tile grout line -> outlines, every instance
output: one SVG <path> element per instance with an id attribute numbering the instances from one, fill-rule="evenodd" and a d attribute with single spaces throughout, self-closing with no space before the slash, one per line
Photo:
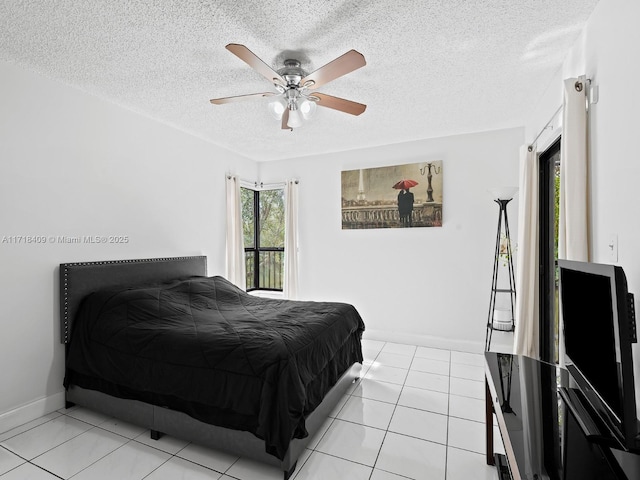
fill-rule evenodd
<path id="1" fill-rule="evenodd" d="M 177 456 L 176 454 L 172 454 L 154 446 L 139 441 L 135 438 L 131 438 L 106 429 L 92 423 L 73 416 L 66 413 L 61 414 L 71 418 L 88 424 L 93 427 L 75 436 L 34 458 L 35 459 L 59 446 L 72 440 L 83 434 L 88 432 L 94 429 L 98 429 L 120 437 L 126 440 L 124 443 L 97 459 L 93 462 L 72 475 L 70 478 L 72 478 L 79 474 L 118 450 L 133 442 L 137 444 L 146 446 L 153 449 L 164 453 L 170 455 L 170 457 L 157 467 L 142 478 L 146 478 L 152 473 L 173 458 Z M 54 475 L 59 478 L 63 478 L 30 461 L 27 461 L 31 464 Z M 195 461 L 190 463 L 198 465 Z M 217 472 L 216 470 L 208 469 Z"/>
<path id="2" fill-rule="evenodd" d="M 33 428 L 36 428 L 43 425 L 63 415 L 73 419 L 87 424 L 92 427 L 84 431 L 45 451 L 29 460 L 9 450 L 12 453 L 25 460 L 25 462 L 58 478 L 64 480 L 64 477 L 62 477 L 33 462 L 36 459 L 42 456 L 58 447 L 67 443 L 89 431 L 94 429 L 99 427 L 98 426 L 86 421 L 81 420 L 75 417 L 69 415 L 65 413 L 59 412 L 62 413 L 58 416 Z M 90 466 L 87 466 L 71 476 L 75 476 Z M 110 451 L 102 457 L 96 461 L 100 460 L 108 455 L 114 451 Z M 21 433 L 25 433 L 33 429 L 28 429 Z M 91 465 L 93 465 L 94 461 Z"/>
<path id="3" fill-rule="evenodd" d="M 291 480 L 295 480 L 301 470 L 308 461 L 313 453 L 316 452 L 320 454 L 326 455 L 343 460 L 369 467 L 369 466 L 350 460 L 317 450 L 318 447 L 333 424 L 338 420 L 338 416 L 350 398 L 354 396 L 353 393 L 357 388 L 357 384 L 352 392 L 346 395 L 348 398 L 338 410 L 335 415 L 335 417 L 329 417 L 332 419 L 327 428 L 322 434 L 312 449 L 310 449 L 312 453 L 306 458 L 302 465 L 296 467 L 296 472 Z M 357 382 L 359 385 L 364 379 L 366 373 L 363 373 L 359 378 Z M 373 364 L 381 352 L 381 348 L 371 362 Z M 360 399 L 365 397 L 356 397 Z M 367 371 L 367 373 L 371 367 L 371 365 Z M 363 368 L 364 366 L 364 360 L 363 362 Z M 348 423 L 354 423 L 353 421 Z M 373 474 L 373 466 L 372 469 Z"/>
<path id="4" fill-rule="evenodd" d="M 453 377 L 451 376 L 452 364 L 453 362 L 451 358 L 451 350 L 449 350 L 448 382 L 447 401 L 447 424 L 445 445 L 445 461 L 444 465 L 445 479 L 447 474 L 448 448 L 457 448 L 455 447 L 449 447 L 449 420 L 451 417 L 450 413 L 451 393 L 451 380 Z M 396 410 L 399 405 L 400 397 L 406 385 L 406 377 L 404 382 L 401 387 L 400 394 L 396 403 L 394 407 L 394 411 L 392 417 Z M 412 360 L 407 371 L 410 372 L 414 361 L 416 357 L 417 349 L 412 357 Z M 383 439 L 383 445 L 386 438 L 386 434 L 390 431 L 388 426 Z M 379 457 L 381 449 L 380 448 L 378 455 L 374 464 L 374 469 Z M 418 437 L 414 437 L 410 435 L 403 435 L 412 438 L 416 438 L 420 440 L 425 440 Z M 471 450 L 463 449 L 458 450 L 468 451 L 472 453 L 478 453 Z M 456 395 L 466 398 L 470 398 L 475 399 L 474 397 L 470 397 L 463 395 Z M 426 357 L 427 359 L 432 360 L 438 360 L 443 361 L 440 359 L 433 359 Z M 412 408 L 421 411 L 429 411 L 416 408 Z M 461 379 L 466 380 L 474 380 L 472 379 L 468 379 L 461 377 Z M 474 420 L 465 419 L 461 417 L 461 419 L 466 420 L 472 421 Z M 438 412 L 429 412 L 431 413 L 438 414 Z M 424 390 L 432 391 L 428 389 L 421 389 Z M 438 393 L 444 393 L 443 391 Z M 384 403 L 390 403 L 389 401 Z M 395 472 L 389 472 L 396 474 Z M 427 373 L 432 373 L 430 372 L 424 372 Z M 439 443 L 437 442 L 431 442 L 434 443 Z M 413 407 L 406 407 L 411 408 Z"/>
<path id="5" fill-rule="evenodd" d="M 372 476 L 379 459 L 380 454 L 384 445 L 392 421 L 398 406 L 399 401 L 405 386 L 407 377 L 414 359 L 417 348 L 416 348 L 410 362 L 409 367 L 407 370 L 407 375 L 406 375 L 400 390 L 397 401 L 395 403 L 394 408 L 385 432 L 379 449 L 375 460 L 373 465 L 371 474 L 369 478 Z"/>
<path id="6" fill-rule="evenodd" d="M 371 468 L 371 472 L 369 476 L 369 480 L 371 480 L 371 476 L 372 477 L 375 470 L 375 467 L 378 461 L 378 459 L 388 432 L 388 426 L 387 429 L 384 434 L 382 440 L 380 447 L 376 455 L 376 457 Z M 388 342 L 384 342 L 380 350 L 373 361 L 372 362 L 372 366 L 376 359 L 377 359 L 384 348 Z M 395 413 L 395 406 L 389 421 L 389 425 L 393 417 L 393 413 Z M 396 405 L 397 407 L 397 403 L 396 401 Z"/>
<path id="7" fill-rule="evenodd" d="M 27 463 L 32 464 L 29 460 L 18 454 L 1 445 L 0 444 L 0 448 L 4 449 L 5 450 L 11 454 L 23 460 L 23 462 L 7 471 L 0 474 L 0 478 L 1 477 L 10 472 L 18 468 Z M 36 466 L 37 468 L 37 465 L 33 465 Z"/>
<path id="8" fill-rule="evenodd" d="M 89 422 L 85 422 L 74 417 L 69 417 L 75 420 L 87 424 L 92 427 L 75 435 L 35 456 L 30 459 L 28 459 L 7 448 L 8 447 L 1 446 L 13 454 L 23 459 L 28 463 L 35 467 L 50 473 L 58 478 L 63 478 L 51 472 L 42 467 L 32 461 L 59 447 L 73 440 L 83 434 L 97 427 Z M 50 420 L 33 428 L 21 433 L 25 433 L 48 423 L 54 419 Z M 60 415 L 68 416 L 64 413 Z M 15 435 L 17 436 L 21 434 Z"/>
<path id="9" fill-rule="evenodd" d="M 70 478 L 72 478 L 78 475 L 100 461 L 118 450 L 133 441 L 133 439 L 129 439 L 128 437 L 122 437 L 127 439 L 127 441 L 122 444 L 115 449 L 107 453 L 101 457 L 72 475 Z"/>
<path id="10" fill-rule="evenodd" d="M 23 466 L 24 465 L 28 464 L 51 475 L 56 478 L 61 480 L 65 480 L 64 478 L 46 469 L 27 460 L 19 465 L 1 474 L 0 473 L 0 477 L 2 477 L 7 474 Z"/>
<path id="11" fill-rule="evenodd" d="M 313 448 L 309 449 L 312 453 L 306 458 L 302 464 L 296 467 L 296 472 L 291 480 L 295 480 L 304 466 L 309 460 L 311 456 L 315 451 L 322 454 L 329 455 L 316 449 L 321 442 L 331 427 L 335 422 L 340 412 L 344 407 L 347 402 L 345 402 L 337 411 L 334 417 L 327 417 L 332 419 L 331 420 L 326 430 L 322 434 L 318 440 Z M 359 380 L 360 382 L 365 377 L 362 375 Z M 352 396 L 351 392 L 348 397 Z M 339 456 L 334 458 L 340 458 Z"/>
<path id="12" fill-rule="evenodd" d="M 30 431 L 34 429 L 44 425 L 58 418 L 65 413 L 61 413 L 55 417 L 22 431 L 4 439 L 0 443 L 0 447 L 5 442 L 15 437 Z M 0 435 L 4 435 L 14 429 L 18 429 L 24 425 L 19 425 L 4 432 Z M 31 423 L 30 421 L 26 423 Z"/>
<path id="13" fill-rule="evenodd" d="M 182 450 L 182 449 L 174 454 L 170 454 L 168 455 L 172 455 L 159 465 L 146 475 L 139 480 L 143 480 L 147 478 L 164 465 L 168 463 L 168 462 L 176 457 L 178 452 Z M 123 446 L 129 443 L 130 442 L 126 442 Z M 130 441 L 134 440 L 135 439 L 130 439 Z M 143 442 L 139 442 L 137 443 L 141 443 Z M 186 446 L 182 448 L 186 448 Z M 165 452 L 163 453 L 167 453 L 169 452 Z M 220 473 L 218 472 L 216 471 L 216 473 Z M 150 447 L 153 448 L 155 447 Z"/>

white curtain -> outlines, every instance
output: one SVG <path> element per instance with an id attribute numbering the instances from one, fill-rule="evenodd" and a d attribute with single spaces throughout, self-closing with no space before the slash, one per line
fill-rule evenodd
<path id="1" fill-rule="evenodd" d="M 558 257 L 562 259 L 581 261 L 589 261 L 589 211 L 588 188 L 587 99 L 586 95 L 587 85 L 585 77 L 565 79 L 564 84 L 564 105 L 560 173 L 560 207 Z M 563 319 L 560 311 L 559 342 L 559 363 L 562 367 L 565 363 L 564 330 Z"/>
<path id="2" fill-rule="evenodd" d="M 284 271 L 285 275 L 283 288 L 285 298 L 292 299 L 296 299 L 298 295 L 298 198 L 299 182 L 296 180 L 289 180 L 286 185 L 285 194 L 285 254 Z"/>
<path id="3" fill-rule="evenodd" d="M 226 279 L 245 291 L 246 288 L 246 274 L 241 204 L 240 187 L 240 180 L 237 176 L 227 175 L 226 178 Z"/>
<path id="4" fill-rule="evenodd" d="M 514 353 L 524 355 L 534 358 L 539 358 L 539 204 L 538 155 L 535 147 L 526 145 L 521 147 L 520 154 L 520 168 L 518 230 L 516 286 L 516 302 L 514 344 Z"/>
<path id="5" fill-rule="evenodd" d="M 559 231 L 559 258 L 571 260 L 584 261 L 589 261 L 589 236 L 587 180 L 588 171 L 587 152 L 587 130 L 586 81 L 582 78 L 571 78 L 564 81 L 564 102 L 563 125 L 560 172 L 560 208 Z"/>

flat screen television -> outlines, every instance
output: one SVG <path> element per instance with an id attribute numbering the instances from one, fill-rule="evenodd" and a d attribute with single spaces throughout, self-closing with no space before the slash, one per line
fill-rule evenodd
<path id="1" fill-rule="evenodd" d="M 636 340 L 633 295 L 628 293 L 625 273 L 619 266 L 582 262 L 559 260 L 560 305 L 564 326 L 564 335 L 567 367 L 587 401 L 614 436 L 627 448 L 638 449 L 637 437 L 639 432 L 636 410 L 632 345 Z"/>

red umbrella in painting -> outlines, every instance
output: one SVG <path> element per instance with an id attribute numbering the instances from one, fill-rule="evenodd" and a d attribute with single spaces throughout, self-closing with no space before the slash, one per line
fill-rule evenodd
<path id="1" fill-rule="evenodd" d="M 418 182 L 414 180 L 408 179 L 404 179 L 394 184 L 392 188 L 397 189 L 401 189 L 406 190 L 415 186 L 418 185 Z"/>

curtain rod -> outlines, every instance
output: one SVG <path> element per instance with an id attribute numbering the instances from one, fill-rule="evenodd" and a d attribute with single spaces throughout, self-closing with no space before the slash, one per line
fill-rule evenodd
<path id="1" fill-rule="evenodd" d="M 262 190 L 263 189 L 269 189 L 282 188 L 286 186 L 287 182 L 278 182 L 268 183 L 260 182 L 254 181 L 256 182 L 246 182 L 248 186 L 249 185 L 253 185 L 253 188 Z M 241 183 L 243 183 L 242 180 Z"/>
<path id="2" fill-rule="evenodd" d="M 574 87 L 577 92 L 584 92 L 585 96 L 587 96 L 589 87 L 591 86 L 592 80 L 584 75 L 580 75 L 577 79 L 574 85 Z M 562 103 L 549 120 L 541 130 L 529 146 L 527 151 L 532 152 L 534 146 L 542 134 L 549 126 L 554 119 L 562 109 L 564 105 Z M 587 112 L 589 109 L 589 105 L 592 103 L 597 103 L 597 98 L 594 100 L 589 99 L 587 102 Z"/>
<path id="3" fill-rule="evenodd" d="M 258 182 L 256 181 L 252 182 L 247 180 L 242 179 L 236 175 L 235 177 L 238 179 L 241 185 L 247 188 L 258 189 L 270 189 L 283 188 L 287 185 L 287 181 L 271 183 Z M 233 178 L 234 176 L 228 173 L 226 176 L 228 180 L 229 179 Z M 292 180 L 295 184 L 299 184 L 299 179 Z"/>
<path id="4" fill-rule="evenodd" d="M 551 117 L 528 147 L 528 151 L 531 152 L 533 151 L 533 148 L 537 141 L 544 132 L 549 126 L 556 117 L 559 114 L 563 107 L 561 104 Z"/>
<path id="5" fill-rule="evenodd" d="M 241 184 L 245 184 L 248 188 L 252 188 L 262 190 L 267 190 L 272 189 L 283 188 L 287 186 L 288 181 L 270 183 L 256 182 L 248 182 L 241 179 Z M 299 180 L 295 179 L 297 180 L 293 180 L 294 184 L 299 184 Z"/>

